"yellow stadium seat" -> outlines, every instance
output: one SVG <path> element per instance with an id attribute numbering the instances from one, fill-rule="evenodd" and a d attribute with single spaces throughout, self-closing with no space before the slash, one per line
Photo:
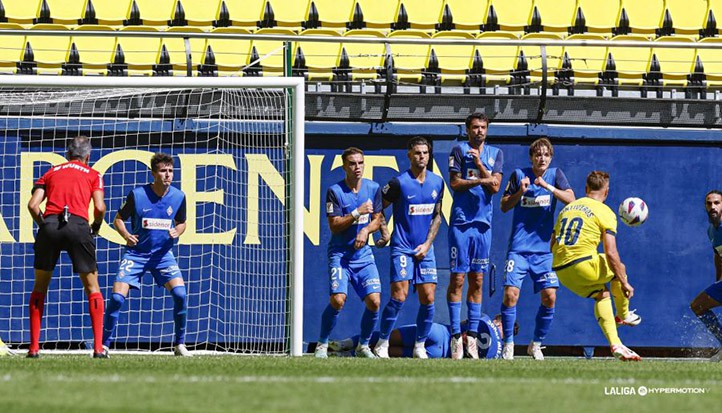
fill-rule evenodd
<path id="1" fill-rule="evenodd" d="M 26 42 L 24 35 L 2 35 L 2 43 L 0 43 L 0 73 L 5 74 L 13 74 L 17 72 L 18 64 L 22 59 Z M 21 30 L 24 28 L 21 25 L 13 23 L 0 23 L 0 32 L 3 30 Z"/>
<path id="2" fill-rule="evenodd" d="M 342 53 L 348 60 L 348 65 L 350 68 L 350 80 L 356 81 L 361 80 L 373 80 L 379 78 L 379 70 L 383 68 L 386 52 L 385 44 L 380 42 L 367 44 L 368 43 L 358 43 L 344 42 L 342 45 Z M 384 40 L 385 36 L 382 32 L 374 30 L 350 30 L 343 34 L 345 38 L 358 37 L 372 37 Z"/>
<path id="3" fill-rule="evenodd" d="M 483 27 L 487 20 L 489 0 L 446 0 L 445 5 L 451 14 L 452 21 L 456 30 L 463 30 L 478 31 Z"/>
<path id="4" fill-rule="evenodd" d="M 180 0 L 184 11 L 184 17 L 188 25 L 195 26 L 210 26 L 219 19 L 221 4 L 221 0 L 206 0 L 202 1 L 196 0 Z M 177 14 L 174 14 L 174 18 L 178 18 Z"/>
<path id="5" fill-rule="evenodd" d="M 709 87 L 717 88 L 722 87 L 722 56 L 719 51 L 721 49 L 707 49 L 699 48 L 696 52 L 696 58 L 700 61 L 703 66 L 704 72 L 706 79 L 705 83 Z M 713 43 L 722 46 L 722 38 L 704 38 L 699 41 L 700 45 Z"/>
<path id="6" fill-rule="evenodd" d="M 268 40 L 253 40 L 251 46 L 252 54 L 252 58 L 256 56 L 261 59 L 258 65 L 262 70 L 262 76 L 284 76 L 284 44 L 282 41 Z M 292 35 L 296 34 L 292 30 L 277 28 L 265 28 L 257 31 L 256 34 L 275 35 Z"/>
<path id="7" fill-rule="evenodd" d="M 310 81 L 331 81 L 334 77 L 334 69 L 339 68 L 339 63 L 341 48 L 341 43 L 332 43 L 320 42 L 302 41 L 294 43 L 293 52 L 294 75 L 298 75 L 303 74 Z M 331 37 L 340 37 L 339 32 L 329 29 L 309 29 L 300 33 L 301 35 Z"/>
<path id="8" fill-rule="evenodd" d="M 114 0 L 110 1 L 96 1 L 92 3 L 95 9 L 95 13 L 99 24 L 114 26 L 123 25 L 125 20 L 129 19 L 132 0 Z"/>
<path id="9" fill-rule="evenodd" d="M 575 32 L 578 33 L 587 32 L 594 33 L 611 34 L 614 30 L 618 26 L 621 8 L 621 4 L 620 0 L 578 0 L 578 7 L 575 16 L 574 26 L 584 28 Z M 581 9 L 581 17 L 579 15 Z"/>
<path id="10" fill-rule="evenodd" d="M 706 26 L 708 9 L 708 0 L 665 0 L 665 6 L 671 16 L 675 33 L 678 34 L 687 34 L 698 35 L 701 29 Z"/>
<path id="11" fill-rule="evenodd" d="M 172 74 L 178 76 L 187 76 L 188 72 L 188 62 L 186 50 L 186 43 L 184 38 L 163 38 L 162 41 L 160 61 L 164 59 L 163 45 L 168 55 L 168 62 L 171 66 Z M 205 49 L 206 43 L 205 39 L 196 37 L 189 37 L 188 40 L 190 48 L 190 57 L 191 55 L 190 70 L 191 74 L 195 74 L 195 69 L 201 62 Z M 192 33 L 203 33 L 202 29 L 195 27 L 171 27 L 165 32 Z"/>
<path id="12" fill-rule="evenodd" d="M 659 0 L 622 0 L 622 9 L 625 10 L 629 20 L 629 26 L 633 33 L 638 33 L 651 35 L 655 33 L 662 25 L 664 13 L 664 2 Z"/>
<path id="13" fill-rule="evenodd" d="M 648 72 L 651 56 L 652 42 L 649 41 L 649 48 L 628 47 L 616 46 L 609 47 L 608 52 L 612 57 L 615 63 L 618 76 L 617 80 L 620 86 L 625 86 L 629 85 L 640 86 L 644 83 L 644 75 Z M 642 35 L 619 35 L 612 38 L 613 41 L 648 41 L 646 37 Z"/>
<path id="14" fill-rule="evenodd" d="M 534 7 L 538 17 L 542 26 L 539 31 L 554 32 L 561 32 L 566 33 L 573 24 L 577 6 L 577 0 L 534 0 Z M 534 25 L 535 21 L 534 10 L 532 16 L 531 25 Z"/>
<path id="15" fill-rule="evenodd" d="M 661 70 L 662 82 L 664 86 L 686 86 L 688 77 L 694 70 L 694 61 L 696 53 L 695 48 L 683 49 L 675 49 L 656 47 L 652 48 L 653 61 L 655 57 L 659 64 Z M 692 39 L 681 37 L 666 36 L 656 39 L 654 43 L 671 42 L 669 41 L 695 43 Z"/>
<path id="16" fill-rule="evenodd" d="M 462 84 L 466 85 L 468 78 L 467 72 L 472 66 L 473 54 L 475 47 L 473 44 L 465 45 L 448 45 L 441 44 L 437 45 L 432 45 L 433 55 L 437 62 L 437 67 L 441 84 Z M 439 31 L 433 37 L 433 39 L 443 39 L 474 40 L 475 37 L 470 33 L 462 31 Z M 430 66 L 433 60 L 430 56 Z"/>
<path id="17" fill-rule="evenodd" d="M 56 23 L 70 25 L 78 24 L 85 16 L 86 8 L 88 0 L 46 0 L 50 13 L 50 17 L 53 23 Z"/>
<path id="18" fill-rule="evenodd" d="M 270 19 L 269 13 L 271 13 L 275 22 L 274 27 L 284 28 L 301 29 L 308 18 L 308 13 L 310 4 L 310 0 L 267 0 L 267 9 L 265 18 Z"/>
<path id="19" fill-rule="evenodd" d="M 73 31 L 73 35 L 71 41 L 77 48 L 79 55 L 79 61 L 82 67 L 82 71 L 84 75 L 106 75 L 108 71 L 108 65 L 113 62 L 115 54 L 117 40 L 116 36 L 83 36 L 75 35 L 76 32 L 89 31 L 101 31 L 111 33 L 116 33 L 112 27 L 104 25 L 82 25 Z"/>
<path id="20" fill-rule="evenodd" d="M 514 1 L 504 0 L 491 0 L 485 30 L 499 30 L 513 32 L 516 34 L 524 33 L 525 27 L 529 25 L 533 8 L 533 0 L 518 0 Z"/>
<path id="21" fill-rule="evenodd" d="M 137 75 L 148 76 L 153 74 L 153 68 L 158 63 L 161 46 L 161 41 L 160 37 L 152 37 L 152 34 L 158 34 L 158 29 L 151 26 L 129 26 L 121 29 L 121 32 L 137 31 L 148 32 L 150 37 L 119 37 L 117 45 L 121 47 L 124 55 L 124 62 L 127 66 L 127 74 L 132 76 Z"/>
<path id="22" fill-rule="evenodd" d="M 37 74 L 47 74 L 58 75 L 62 73 L 62 65 L 67 62 L 68 54 L 70 47 L 70 31 L 67 36 L 35 36 L 31 35 L 33 30 L 47 30 L 68 31 L 67 27 L 63 25 L 51 24 L 36 24 L 29 30 L 26 40 L 31 46 L 34 56 L 34 60 L 37 64 Z"/>
<path id="23" fill-rule="evenodd" d="M 264 16 L 266 0 L 223 0 L 222 7 L 224 3 L 228 11 L 230 23 L 234 26 L 238 26 L 246 28 L 250 30 L 255 30 L 259 25 Z"/>
<path id="24" fill-rule="evenodd" d="M 198 70 L 206 74 L 210 74 L 216 71 L 218 76 L 243 76 L 243 69 L 251 62 L 249 61 L 251 50 L 251 39 L 245 39 L 241 40 L 235 39 L 227 39 L 209 38 L 205 46 L 201 59 L 202 67 Z M 211 33 L 244 34 L 250 34 L 251 32 L 243 28 L 229 27 L 215 28 Z M 214 55 L 214 63 L 215 67 L 203 67 L 208 63 L 205 58 L 209 46 Z"/>
<path id="25" fill-rule="evenodd" d="M 521 46 L 521 50 L 524 54 L 527 61 L 530 74 L 530 81 L 537 83 L 542 81 L 543 70 L 541 50 L 541 46 L 534 46 L 525 44 Z M 545 48 L 546 54 L 547 72 L 547 82 L 552 85 L 555 81 L 555 73 L 561 69 L 563 50 L 563 46 L 548 46 Z M 530 33 L 522 37 L 522 40 L 537 40 L 541 39 L 548 40 L 561 40 L 561 36 L 553 33 Z"/>
<path id="26" fill-rule="evenodd" d="M 9 23 L 29 24 L 37 22 L 37 18 L 39 17 L 41 2 L 43 0 L 16 0 L 14 1 L 5 1 L 3 4 L 5 11 L 5 17 Z"/>
<path id="27" fill-rule="evenodd" d="M 137 5 L 140 12 L 140 18 L 144 26 L 166 26 L 170 20 L 172 20 L 175 10 L 177 0 L 134 0 Z"/>
<path id="28" fill-rule="evenodd" d="M 400 0 L 357 0 L 356 3 L 360 9 L 363 15 L 363 20 L 366 28 L 379 29 L 384 29 L 389 30 L 396 21 L 398 14 Z"/>
<path id="29" fill-rule="evenodd" d="M 322 28 L 338 28 L 342 30 L 345 30 L 349 22 L 353 21 L 353 12 L 355 1 L 353 0 L 313 0 L 312 2 L 318 14 L 317 18 Z"/>
<path id="30" fill-rule="evenodd" d="M 394 74 L 399 83 L 421 83 L 424 77 L 425 69 L 427 68 L 430 51 L 430 45 L 426 44 L 391 44 L 391 52 L 393 59 Z M 390 33 L 387 38 L 404 38 L 427 39 L 431 38 L 428 34 L 422 31 L 414 30 L 403 30 Z"/>
<path id="31" fill-rule="evenodd" d="M 408 28 L 434 31 L 438 23 L 440 25 L 443 11 L 444 0 L 402 0 L 399 9 L 399 16 L 397 17 L 396 26 L 397 29 Z"/>
<path id="32" fill-rule="evenodd" d="M 484 86 L 495 85 L 504 85 L 512 83 L 512 74 L 516 69 L 519 58 L 519 47 L 500 44 L 498 45 L 480 45 L 476 46 L 474 53 L 478 53 L 483 65 L 483 82 Z M 505 32 L 483 32 L 476 39 L 498 39 L 519 40 L 515 33 Z"/>
<path id="33" fill-rule="evenodd" d="M 566 64 L 570 65 L 571 75 L 575 84 L 584 85 L 595 85 L 599 83 L 600 76 L 604 69 L 607 56 L 607 48 L 602 46 L 564 46 L 562 57 L 563 58 L 562 65 Z M 567 40 L 605 40 L 604 36 L 593 34 L 575 34 L 567 37 Z M 557 76 L 560 80 L 568 78 L 559 72 Z"/>

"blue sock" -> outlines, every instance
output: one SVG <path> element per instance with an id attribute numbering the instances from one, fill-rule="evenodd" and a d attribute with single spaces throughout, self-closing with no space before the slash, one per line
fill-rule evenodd
<path id="1" fill-rule="evenodd" d="M 323 344 L 328 343 L 331 332 L 336 325 L 340 311 L 335 309 L 329 303 L 326 308 L 322 314 L 321 321 L 321 329 L 319 338 L 318 342 Z"/>
<path id="2" fill-rule="evenodd" d="M 712 310 L 708 310 L 708 311 L 697 317 L 704 323 L 707 328 L 715 337 L 722 345 L 722 326 L 716 316 Z"/>
<path id="3" fill-rule="evenodd" d="M 461 334 L 461 302 L 453 302 L 449 301 L 447 304 L 448 306 L 449 314 L 451 329 L 451 335 Z"/>
<path id="4" fill-rule="evenodd" d="M 398 317 L 398 314 L 404 305 L 404 301 L 399 301 L 391 298 L 384 310 L 381 318 L 380 331 L 380 338 L 383 339 L 388 340 L 389 337 L 394 327 Z"/>
<path id="5" fill-rule="evenodd" d="M 512 343 L 514 340 L 514 325 L 516 321 L 516 306 L 508 307 L 502 303 L 501 308 L 501 315 L 503 335 L 504 335 L 503 340 L 504 343 Z"/>
<path id="6" fill-rule="evenodd" d="M 482 313 L 481 309 L 482 307 L 481 303 L 476 303 L 468 301 L 467 300 L 468 323 L 469 331 L 475 334 L 478 330 L 481 319 L 481 315 Z"/>
<path id="7" fill-rule="evenodd" d="M 170 291 L 174 302 L 173 314 L 175 330 L 175 344 L 184 344 L 185 342 L 187 315 L 187 294 L 185 285 L 180 285 L 175 287 Z"/>
<path id="8" fill-rule="evenodd" d="M 549 331 L 554 317 L 555 309 L 554 307 L 550 308 L 545 307 L 544 305 L 540 305 L 536 317 L 534 335 L 533 341 L 538 342 L 542 342 L 546 337 Z"/>
<path id="9" fill-rule="evenodd" d="M 112 293 L 107 305 L 105 316 L 103 334 L 103 345 L 108 346 L 110 345 L 111 339 L 114 336 L 119 314 L 126 297 L 118 293 Z"/>
<path id="10" fill-rule="evenodd" d="M 379 318 L 379 311 L 372 311 L 365 307 L 361 322 L 361 328 L 359 342 L 362 345 L 368 345 Z"/>
<path id="11" fill-rule="evenodd" d="M 417 329 L 416 341 L 419 342 L 426 341 L 427 338 L 431 329 L 435 312 L 435 307 L 434 303 L 426 305 L 420 304 L 416 319 Z"/>

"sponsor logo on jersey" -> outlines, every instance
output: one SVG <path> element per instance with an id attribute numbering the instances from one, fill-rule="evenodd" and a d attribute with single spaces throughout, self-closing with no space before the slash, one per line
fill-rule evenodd
<path id="1" fill-rule="evenodd" d="M 409 205 L 408 210 L 408 215 L 412 216 L 413 215 L 429 215 L 433 213 L 434 208 L 435 204 L 412 204 L 414 205 Z"/>
<path id="2" fill-rule="evenodd" d="M 172 221 L 168 219 L 150 218 L 144 218 L 142 221 L 142 228 L 152 230 L 169 230 L 171 227 Z"/>
<path id="3" fill-rule="evenodd" d="M 332 202 L 327 202 L 326 205 L 326 210 L 327 214 L 329 214 L 333 213 L 334 209 L 333 204 Z"/>
<path id="4" fill-rule="evenodd" d="M 420 274 L 423 275 L 436 275 L 437 273 L 437 269 L 435 268 L 420 268 Z"/>
<path id="5" fill-rule="evenodd" d="M 535 197 L 523 196 L 521 199 L 521 206 L 530 208 L 537 207 L 545 207 L 551 205 L 551 195 L 547 194 L 546 195 L 542 195 Z"/>
<path id="6" fill-rule="evenodd" d="M 387 193 L 390 188 L 390 186 L 391 185 L 387 184 L 383 187 L 382 191 L 385 195 Z"/>
<path id="7" fill-rule="evenodd" d="M 369 215 L 371 214 L 362 214 L 357 221 L 357 224 L 361 225 L 366 224 L 369 222 Z"/>
<path id="8" fill-rule="evenodd" d="M 474 168 L 470 168 L 468 169 L 467 170 L 466 179 L 479 179 L 480 174 L 478 169 Z"/>
<path id="9" fill-rule="evenodd" d="M 160 269 L 160 272 L 164 274 L 175 273 L 180 271 L 179 266 L 175 265 L 173 265 L 162 269 Z"/>
<path id="10" fill-rule="evenodd" d="M 378 278 L 374 278 L 365 280 L 364 281 L 362 284 L 363 287 L 374 286 L 380 286 L 380 279 Z"/>
<path id="11" fill-rule="evenodd" d="M 475 258 L 471 260 L 471 264 L 476 265 L 488 265 L 489 263 L 489 259 L 487 258 Z"/>

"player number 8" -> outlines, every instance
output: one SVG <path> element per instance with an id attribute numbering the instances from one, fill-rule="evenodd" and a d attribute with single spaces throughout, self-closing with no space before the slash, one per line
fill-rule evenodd
<path id="1" fill-rule="evenodd" d="M 513 271 L 515 264 L 514 260 L 507 260 L 505 264 L 505 271 L 506 273 L 510 273 Z"/>

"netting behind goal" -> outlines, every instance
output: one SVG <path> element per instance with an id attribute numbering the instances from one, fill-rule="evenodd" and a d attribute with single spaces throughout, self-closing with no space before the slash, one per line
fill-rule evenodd
<path id="1" fill-rule="evenodd" d="M 189 348 L 249 353 L 290 353 L 292 326 L 293 291 L 292 162 L 290 158 L 293 126 L 288 88 L 188 88 L 152 88 L 96 89 L 75 91 L 61 90 L 0 89 L 1 158 L 2 196 L 0 207 L 0 337 L 16 345 L 29 342 L 27 301 L 33 284 L 33 239 L 37 230 L 26 209 L 33 183 L 53 164 L 63 163 L 67 139 L 80 135 L 90 136 L 93 147 L 90 165 L 103 174 L 107 207 L 106 223 L 111 223 L 130 189 L 151 182 L 150 159 L 154 152 L 172 153 L 175 161 L 174 185 L 186 193 L 188 213 L 187 229 L 174 251 L 188 288 L 187 344 Z M 85 297 L 80 279 L 72 271 L 69 256 L 62 254 L 47 296 L 41 338 L 43 348 L 74 348 L 93 341 Z M 151 275 L 146 273 L 141 290 L 131 292 L 120 315 L 114 348 L 154 350 L 171 347 L 174 338 L 172 300 L 166 289 L 155 285 Z M 109 296 L 123 251 L 122 238 L 107 224 L 96 241 L 100 283 L 105 299 Z"/>

